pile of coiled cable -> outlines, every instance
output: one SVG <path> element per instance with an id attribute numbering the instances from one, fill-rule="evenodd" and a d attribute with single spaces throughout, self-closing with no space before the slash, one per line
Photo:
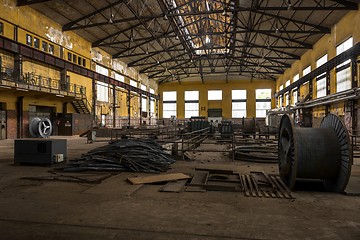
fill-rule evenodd
<path id="1" fill-rule="evenodd" d="M 169 154 L 165 152 L 163 148 L 157 144 L 154 140 L 149 140 L 123 139 L 111 142 L 108 145 L 96 148 L 81 156 L 80 158 L 71 160 L 68 162 L 67 166 L 63 168 L 63 171 L 70 172 L 93 171 L 123 171 L 138 172 L 155 173 L 167 171 L 175 161 Z"/>

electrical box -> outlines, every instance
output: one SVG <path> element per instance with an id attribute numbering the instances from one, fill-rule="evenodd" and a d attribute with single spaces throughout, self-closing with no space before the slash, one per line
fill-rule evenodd
<path id="1" fill-rule="evenodd" d="M 59 163 L 64 161 L 64 155 L 62 154 L 56 154 L 54 157 L 54 161 L 55 163 Z"/>
<path id="2" fill-rule="evenodd" d="M 65 160 L 67 156 L 67 140 L 65 139 L 15 139 L 14 158 L 14 164 L 31 164 L 48 165 L 52 165 L 53 163 L 60 162 Z"/>

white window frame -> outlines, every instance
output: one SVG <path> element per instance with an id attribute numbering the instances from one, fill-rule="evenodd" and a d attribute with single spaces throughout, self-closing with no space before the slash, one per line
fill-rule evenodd
<path id="1" fill-rule="evenodd" d="M 177 104 L 176 106 L 177 92 L 175 91 L 167 91 L 163 92 L 163 118 L 171 118 L 171 116 L 177 116 Z"/>
<path id="2" fill-rule="evenodd" d="M 142 97 L 141 104 L 141 109 L 142 107 L 141 111 L 143 112 L 147 112 L 147 107 L 148 109 L 147 104 L 147 97 L 143 95 Z M 141 90 L 146 91 L 147 91 L 147 86 L 142 84 L 141 85 Z"/>
<path id="3" fill-rule="evenodd" d="M 327 95 L 326 88 L 326 73 L 324 73 L 316 77 L 317 94 L 316 97 L 318 98 L 323 97 Z M 325 54 L 316 61 L 316 68 L 317 68 L 321 66 L 327 62 L 328 55 L 326 54 Z"/>
<path id="4" fill-rule="evenodd" d="M 208 100 L 222 100 L 222 90 L 208 90 Z"/>
<path id="5" fill-rule="evenodd" d="M 97 101 L 108 102 L 109 102 L 109 84 L 98 81 L 97 82 Z"/>
<path id="6" fill-rule="evenodd" d="M 124 76 L 120 74 L 115 72 L 115 76 L 114 74 L 115 80 L 122 82 L 126 81 L 125 80 Z"/>
<path id="7" fill-rule="evenodd" d="M 293 78 L 293 82 L 294 82 L 298 81 L 300 77 L 299 74 L 300 73 L 296 74 Z"/>
<path id="8" fill-rule="evenodd" d="M 96 68 L 95 70 L 96 72 L 106 76 L 109 76 L 109 69 L 100 65 L 96 64 Z"/>
<path id="9" fill-rule="evenodd" d="M 311 65 L 309 65 L 309 66 L 303 69 L 303 76 L 302 74 L 303 77 L 311 72 Z"/>
<path id="10" fill-rule="evenodd" d="M 152 116 L 155 112 L 155 99 L 150 97 L 150 113 Z M 149 90 L 151 94 L 155 94 L 155 90 L 151 88 L 149 89 L 151 90 Z"/>
<path id="11" fill-rule="evenodd" d="M 270 89 L 257 89 L 255 90 L 256 106 L 256 117 L 259 118 L 265 118 L 266 116 L 267 110 L 270 110 L 271 108 L 271 98 L 272 90 Z M 265 94 L 269 96 L 260 96 L 260 93 L 265 92 L 265 91 L 269 93 Z"/>
<path id="12" fill-rule="evenodd" d="M 295 89 L 292 89 L 292 96 L 293 102 L 292 100 L 293 103 L 294 104 L 291 104 L 295 106 L 298 101 L 298 93 L 297 88 L 293 88 Z"/>
<path id="13" fill-rule="evenodd" d="M 350 64 L 351 60 L 349 59 L 336 67 L 336 92 L 339 92 L 347 90 L 352 88 L 351 75 L 351 66 L 345 68 L 343 67 L 349 64 Z M 350 37 L 336 47 L 336 54 L 338 55 L 349 49 L 353 46 L 353 37 Z"/>
<path id="14" fill-rule="evenodd" d="M 247 116 L 247 90 L 239 89 L 241 90 L 232 90 L 232 118 L 242 118 Z"/>
<path id="15" fill-rule="evenodd" d="M 291 82 L 290 79 L 286 81 L 285 86 L 286 87 L 288 87 L 289 86 Z"/>
<path id="16" fill-rule="evenodd" d="M 194 116 L 199 116 L 199 91 L 185 91 L 184 95 L 185 99 L 185 118 L 190 118 Z"/>

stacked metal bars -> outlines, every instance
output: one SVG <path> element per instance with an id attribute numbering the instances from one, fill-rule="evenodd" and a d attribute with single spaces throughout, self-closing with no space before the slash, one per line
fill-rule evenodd
<path id="1" fill-rule="evenodd" d="M 82 155 L 79 159 L 70 160 L 67 166 L 63 170 L 67 172 L 78 172 L 90 170 L 99 171 L 121 171 L 140 172 L 153 173 L 164 172 L 171 168 L 171 164 L 175 162 L 157 143 L 152 140 L 121 139 L 110 143 L 108 145 L 91 150 L 87 153 Z"/>
<path id="2" fill-rule="evenodd" d="M 196 168 L 196 171 L 186 190 L 187 191 L 192 191 L 201 192 L 209 190 L 216 191 L 231 191 L 233 192 L 244 191 L 245 196 L 250 197 L 283 198 L 290 199 L 294 199 L 294 197 L 286 186 L 277 175 L 269 175 L 264 172 L 250 172 L 250 174 L 241 174 L 228 170 L 211 169 L 201 168 Z"/>
<path id="3" fill-rule="evenodd" d="M 250 197 L 263 197 L 270 198 L 268 197 L 277 198 L 281 198 L 292 199 L 296 198 L 291 194 L 291 192 L 277 175 L 269 175 L 264 172 L 250 172 L 250 175 L 246 174 L 240 176 L 241 180 L 244 190 L 245 196 Z"/>

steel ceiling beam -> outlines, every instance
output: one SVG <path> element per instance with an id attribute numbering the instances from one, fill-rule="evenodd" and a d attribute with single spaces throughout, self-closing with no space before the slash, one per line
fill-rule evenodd
<path id="1" fill-rule="evenodd" d="M 126 23 L 134 21 L 138 21 L 139 19 L 135 17 L 129 17 L 131 18 L 126 18 L 115 20 L 111 20 L 111 24 L 109 21 L 109 20 L 107 21 L 89 24 L 82 25 L 78 26 L 74 26 L 65 28 L 65 30 L 63 27 L 63 31 L 75 30 L 84 29 L 95 27 L 105 26 L 106 25 L 110 25 L 108 24 L 115 25 L 121 23 Z M 164 16 L 162 15 L 158 15 L 156 16 L 144 16 L 140 17 L 140 19 L 152 21 L 154 19 L 160 18 Z"/>
<path id="2" fill-rule="evenodd" d="M 35 4 L 40 3 L 44 3 L 52 0 L 17 0 L 17 5 L 18 7 L 23 6 Z"/>
<path id="3" fill-rule="evenodd" d="M 124 29 L 111 34 L 103 38 L 92 43 L 92 47 L 107 46 L 108 46 L 107 44 L 111 45 L 111 43 L 104 43 L 105 41 L 113 38 L 115 39 L 120 35 L 130 30 L 142 25 L 142 23 L 137 23 L 137 24 L 130 26 Z M 145 21 L 150 21 L 149 19 Z"/>
<path id="4" fill-rule="evenodd" d="M 94 11 L 79 18 L 68 23 L 63 26 L 63 31 L 73 30 L 72 29 L 72 27 L 79 22 L 94 16 L 106 10 L 124 2 L 124 0 L 119 0 L 115 2 L 114 2 L 103 7 Z"/>

